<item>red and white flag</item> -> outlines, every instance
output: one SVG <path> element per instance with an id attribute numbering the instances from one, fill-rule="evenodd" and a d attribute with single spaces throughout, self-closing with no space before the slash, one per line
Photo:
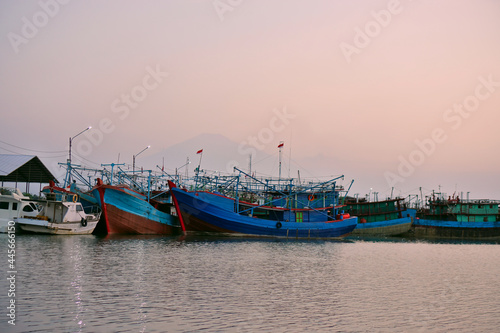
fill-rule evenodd
<path id="1" fill-rule="evenodd" d="M 203 149 L 199 149 L 201 150 L 198 150 L 196 154 L 201 154 L 203 151 Z"/>
<path id="2" fill-rule="evenodd" d="M 280 145 L 279 143 L 278 148 L 282 148 L 284 146 L 284 142 L 280 142 Z"/>

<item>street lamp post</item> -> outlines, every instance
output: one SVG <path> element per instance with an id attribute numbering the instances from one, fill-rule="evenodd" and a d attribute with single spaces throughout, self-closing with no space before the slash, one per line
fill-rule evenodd
<path id="1" fill-rule="evenodd" d="M 89 130 L 93 127 L 90 126 L 89 127 L 82 131 L 76 135 L 72 137 L 69 138 L 69 157 L 68 161 L 70 165 L 71 164 L 72 156 L 71 152 L 72 148 L 72 140 L 75 139 L 75 138 L 88 130 Z"/>
<path id="2" fill-rule="evenodd" d="M 134 155 L 133 156 L 133 174 L 135 174 L 135 163 L 136 157 L 146 150 L 150 148 L 149 144 L 147 147 L 142 150 L 138 153 Z"/>
<path id="3" fill-rule="evenodd" d="M 191 163 L 192 162 L 188 160 L 186 163 L 181 166 L 176 168 L 175 171 L 175 175 L 177 178 L 178 170 L 179 169 L 180 169 L 185 166 Z"/>
<path id="4" fill-rule="evenodd" d="M 69 138 L 69 157 L 67 163 L 67 171 L 65 179 L 65 183 L 64 186 L 66 186 L 70 185 L 71 179 L 71 173 L 72 153 L 72 142 L 75 138 L 88 130 L 89 130 L 93 127 L 90 126 L 89 127 L 85 129 L 79 133 L 74 136 Z"/>

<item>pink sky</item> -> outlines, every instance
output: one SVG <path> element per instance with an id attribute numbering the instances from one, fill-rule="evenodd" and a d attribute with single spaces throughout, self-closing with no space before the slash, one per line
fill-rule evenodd
<path id="1" fill-rule="evenodd" d="M 500 199 L 500 19 L 500 2 L 492 0 L 464 1 L 302 1 L 188 0 L 164 1 L 71 1 L 41 0 L 37 1 L 1 1 L 0 6 L 0 103 L 1 113 L 0 140 L 35 152 L 0 143 L 0 153 L 38 154 L 47 163 L 65 161 L 69 138 L 92 124 L 94 139 L 82 135 L 75 140 L 75 160 L 93 166 L 116 161 L 119 153 L 123 162 L 132 163 L 132 155 L 151 145 L 145 157 L 204 133 L 220 134 L 240 145 L 246 145 L 249 137 L 261 135 L 261 144 L 267 153 L 274 154 L 281 139 L 292 149 L 292 158 L 317 162 L 307 168 L 312 173 L 344 174 L 356 180 L 352 192 L 365 194 L 372 188 L 383 196 L 394 186 L 397 194 L 415 193 L 419 186 L 437 190 L 439 185 L 448 193 L 470 191 L 473 196 Z M 447 138 L 428 147 L 428 155 L 415 142 L 428 142 L 437 128 Z M 291 115 L 287 123 L 278 123 L 274 110 L 284 110 Z M 400 173 L 402 159 L 415 161 L 412 172 Z M 457 112 L 453 104 L 469 103 L 470 111 Z M 186 156 L 174 156 L 171 169 Z M 399 177 L 395 184 L 387 180 L 388 174 Z M 346 46 L 358 50 L 346 56 Z M 91 150 L 83 151 L 84 140 Z M 228 155 L 227 159 L 242 158 Z"/>

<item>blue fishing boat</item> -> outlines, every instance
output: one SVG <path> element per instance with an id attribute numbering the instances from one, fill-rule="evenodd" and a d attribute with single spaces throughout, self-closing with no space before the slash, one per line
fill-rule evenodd
<path id="1" fill-rule="evenodd" d="M 486 199 L 482 200 L 477 200 L 461 199 L 457 196 L 447 197 L 440 193 L 434 193 L 427 203 L 427 207 L 418 213 L 412 228 L 412 234 L 418 238 L 437 238 L 460 239 L 495 240 L 500 240 L 500 218 L 499 207 L 500 201 Z"/>
<path id="2" fill-rule="evenodd" d="M 412 226 L 412 222 L 416 216 L 416 209 L 412 209 L 408 208 L 403 198 L 388 199 L 381 201 L 370 201 L 363 199 L 359 200 L 356 198 L 346 198 L 344 210 L 350 214 L 358 217 L 358 225 L 351 235 L 354 236 L 397 236 L 408 232 Z"/>
<path id="3" fill-rule="evenodd" d="M 339 211 L 338 200 L 338 192 L 335 188 L 335 181 L 331 180 L 308 188 L 293 187 L 291 182 L 282 187 L 273 187 L 266 183 L 262 182 L 239 170 L 247 179 L 246 183 L 241 181 L 239 176 L 235 177 L 232 187 L 219 185 L 215 191 L 188 191 L 177 188 L 175 184 L 169 181 L 169 185 L 183 231 L 192 232 L 205 232 L 237 236 L 241 236 L 301 238 L 343 238 L 353 231 L 357 223 L 357 217 L 350 216 Z M 248 178 L 266 188 L 259 190 L 252 190 Z M 229 189 L 234 194 L 230 196 L 220 191 Z"/>

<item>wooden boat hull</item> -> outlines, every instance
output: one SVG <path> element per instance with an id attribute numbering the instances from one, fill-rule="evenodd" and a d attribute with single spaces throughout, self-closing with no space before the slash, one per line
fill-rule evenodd
<path id="1" fill-rule="evenodd" d="M 111 204 L 106 204 L 106 210 L 107 216 L 106 223 L 108 226 L 108 234 L 172 234 L 179 233 L 178 227 L 162 222 L 163 221 L 167 221 L 172 218 L 166 218 L 159 221 L 153 220 L 136 213 L 131 213 Z"/>
<path id="2" fill-rule="evenodd" d="M 500 221 L 482 222 L 466 222 L 450 221 L 415 219 L 413 226 L 410 233 L 416 238 L 435 238 L 458 239 L 481 240 L 500 240 Z"/>
<path id="3" fill-rule="evenodd" d="M 409 231 L 412 225 L 412 217 L 405 217 L 403 218 L 377 222 L 358 223 L 357 227 L 353 231 L 351 235 L 354 236 L 397 236 L 405 233 Z"/>
<path id="4" fill-rule="evenodd" d="M 359 237 L 368 236 L 399 236 L 409 231 L 412 224 L 412 220 L 416 215 L 416 209 L 407 209 L 403 198 L 396 198 L 379 201 L 358 201 L 348 200 L 345 206 L 345 210 L 352 215 L 358 216 L 358 225 L 351 235 Z"/>
<path id="5" fill-rule="evenodd" d="M 134 191 L 120 187 L 107 185 L 101 185 L 93 189 L 93 194 L 99 200 L 102 211 L 103 211 L 101 220 L 105 225 L 104 229 L 107 234 L 161 234 L 166 235 L 179 233 L 180 229 L 177 217 L 157 209 L 147 201 L 144 195 Z"/>
<path id="6" fill-rule="evenodd" d="M 171 188 L 172 194 L 176 199 L 178 203 L 178 211 L 181 215 L 187 232 L 204 232 L 221 234 L 263 237 L 308 238 L 341 238 L 346 236 L 352 232 L 356 226 L 358 218 L 354 217 L 347 218 L 343 220 L 319 222 L 292 222 L 269 220 L 242 215 L 221 206 L 213 204 L 208 200 L 204 200 L 198 197 L 192 192 L 186 192 L 177 188 Z"/>

